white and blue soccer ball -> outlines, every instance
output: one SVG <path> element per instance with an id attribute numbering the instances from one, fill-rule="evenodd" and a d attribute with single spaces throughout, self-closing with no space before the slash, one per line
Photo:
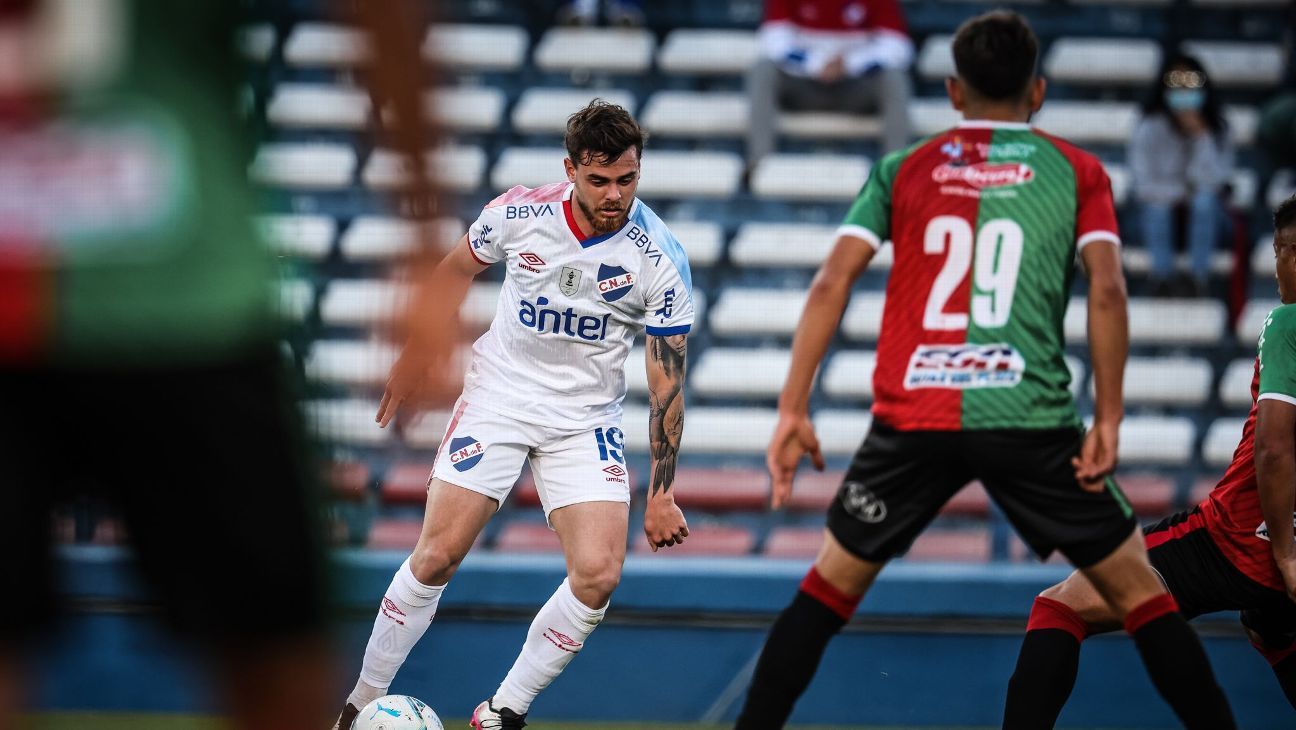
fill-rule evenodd
<path id="1" fill-rule="evenodd" d="M 379 698 L 362 708 L 351 726 L 352 730 L 444 730 L 443 724 L 434 711 L 419 699 L 404 695 L 388 695 Z"/>

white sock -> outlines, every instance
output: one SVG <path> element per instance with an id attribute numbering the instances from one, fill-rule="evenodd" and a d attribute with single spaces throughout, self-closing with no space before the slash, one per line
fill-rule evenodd
<path id="1" fill-rule="evenodd" d="M 523 649 L 493 698 L 495 709 L 508 708 L 520 714 L 526 713 L 537 694 L 550 684 L 582 648 L 587 638 L 602 620 L 607 607 L 592 610 L 580 602 L 572 592 L 566 578 L 553 595 L 540 610 L 530 627 Z"/>
<path id="2" fill-rule="evenodd" d="M 426 631 L 435 614 L 445 586 L 429 586 L 418 582 L 410 568 L 410 560 L 406 559 L 396 573 L 382 600 L 365 653 L 362 667 L 356 687 L 348 698 L 348 702 L 359 708 L 386 694 L 397 672 L 414 646 Z"/>

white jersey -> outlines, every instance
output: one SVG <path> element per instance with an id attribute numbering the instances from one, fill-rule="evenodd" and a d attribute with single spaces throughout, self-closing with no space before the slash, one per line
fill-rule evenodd
<path id="1" fill-rule="evenodd" d="M 584 238 L 573 217 L 572 183 L 562 182 L 533 189 L 517 186 L 489 203 L 467 232 L 472 256 L 482 264 L 505 263 L 506 273 L 492 326 L 475 342 L 473 360 L 465 380 L 464 397 L 468 402 L 520 421 L 555 427 L 580 429 L 618 417 L 626 390 L 624 364 L 636 334 L 669 335 L 688 333 L 694 318 L 689 264 L 680 244 L 650 207 L 635 199 L 624 226 L 616 232 Z"/>

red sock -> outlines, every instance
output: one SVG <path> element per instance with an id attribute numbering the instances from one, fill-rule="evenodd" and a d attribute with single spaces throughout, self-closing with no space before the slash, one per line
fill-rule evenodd
<path id="1" fill-rule="evenodd" d="M 1178 604 L 1170 593 L 1163 593 L 1148 600 L 1136 607 L 1128 613 L 1124 621 L 1125 631 L 1132 635 L 1147 624 L 1165 615 L 1178 612 Z"/>
<path id="2" fill-rule="evenodd" d="M 863 595 L 849 596 L 830 584 L 818 573 L 816 568 L 812 566 L 800 585 L 799 589 L 827 607 L 845 621 L 849 621 L 861 600 Z"/>
<path id="3" fill-rule="evenodd" d="M 1088 627 L 1079 614 L 1069 606 L 1059 601 L 1042 596 L 1038 596 L 1035 600 L 1028 622 L 1027 631 L 1042 629 L 1056 629 L 1064 631 L 1072 635 L 1078 642 L 1082 642 L 1088 635 Z"/>

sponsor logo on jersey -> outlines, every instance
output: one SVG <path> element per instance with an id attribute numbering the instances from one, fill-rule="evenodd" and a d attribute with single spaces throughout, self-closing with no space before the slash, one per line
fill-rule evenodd
<path id="1" fill-rule="evenodd" d="M 1271 541 L 1270 533 L 1266 522 L 1262 521 L 1257 528 L 1255 532 L 1256 537 L 1266 541 Z M 1296 513 L 1293 516 L 1293 526 L 1296 530 Z"/>
<path id="2" fill-rule="evenodd" d="M 560 334 L 588 341 L 604 341 L 607 336 L 607 329 L 610 313 L 600 316 L 580 315 L 571 307 L 562 310 L 546 307 L 550 302 L 549 298 L 540 296 L 534 304 L 525 299 L 521 301 L 518 318 L 523 325 L 542 334 Z"/>
<path id="3" fill-rule="evenodd" d="M 663 294 L 663 306 L 655 311 L 654 315 L 660 318 L 663 323 L 671 317 L 676 294 L 674 288 L 670 288 Z"/>
<path id="4" fill-rule="evenodd" d="M 541 273 L 538 268 L 545 266 L 545 261 L 539 256 L 530 252 L 524 252 L 518 255 L 521 263 L 519 264 L 520 268 L 536 273 Z"/>
<path id="5" fill-rule="evenodd" d="M 988 143 L 977 143 L 975 146 L 980 157 L 987 159 L 991 157 L 1014 159 L 1028 157 L 1034 154 L 1037 148 L 1032 144 L 1020 142 Z"/>
<path id="6" fill-rule="evenodd" d="M 458 472 L 466 472 L 475 466 L 481 461 L 485 448 L 483 444 L 470 436 L 453 438 L 450 442 L 448 450 L 450 463 Z"/>
<path id="7" fill-rule="evenodd" d="M 623 484 L 627 483 L 625 477 L 628 472 L 622 467 L 617 464 L 613 464 L 601 470 L 610 476 L 605 477 L 605 481 L 610 482 Z"/>
<path id="8" fill-rule="evenodd" d="M 1012 346 L 1005 344 L 943 344 L 939 345 L 919 345 L 911 355 L 903 386 L 908 390 L 927 388 L 973 389 L 982 388 L 1013 387 L 1021 381 L 1025 368 L 1024 358 Z"/>
<path id="9" fill-rule="evenodd" d="M 537 218 L 555 214 L 552 205 L 547 203 L 542 205 L 529 205 L 507 206 L 505 210 L 505 219 L 522 219 Z"/>
<path id="10" fill-rule="evenodd" d="M 885 502 L 879 498 L 861 482 L 849 481 L 843 484 L 840 491 L 840 501 L 847 512 L 864 522 L 874 524 L 882 522 L 887 517 L 887 508 Z"/>
<path id="11" fill-rule="evenodd" d="M 598 290 L 604 301 L 611 302 L 619 300 L 629 293 L 636 280 L 635 274 L 627 271 L 621 267 L 600 264 L 597 277 L 597 284 Z"/>
<path id="12" fill-rule="evenodd" d="M 662 255 L 661 250 L 654 245 L 647 233 L 642 230 L 637 226 L 632 226 L 626 233 L 627 237 L 634 242 L 637 247 L 643 250 L 644 255 L 653 261 L 654 268 L 659 265 Z"/>
<path id="13" fill-rule="evenodd" d="M 572 267 L 564 266 L 561 271 L 559 278 L 559 290 L 566 296 L 571 297 L 575 295 L 578 290 L 582 276 L 582 272 L 578 269 Z"/>
<path id="14" fill-rule="evenodd" d="M 964 148 L 963 142 L 958 135 L 954 135 L 940 147 L 940 152 L 953 161 L 958 161 L 962 159 Z"/>
<path id="15" fill-rule="evenodd" d="M 932 179 L 937 183 L 961 182 L 979 190 L 983 189 L 1015 186 L 1031 182 L 1034 177 L 1034 170 L 1026 163 L 1000 163 L 980 162 L 973 164 L 965 164 L 961 165 L 946 163 L 936 167 L 932 172 Z"/>
<path id="16" fill-rule="evenodd" d="M 1005 188 L 1028 183 L 1036 178 L 1036 172 L 1023 162 L 978 162 L 973 165 L 957 165 L 948 162 L 932 170 L 932 181 L 939 183 L 963 183 L 979 190 L 987 188 Z"/>
<path id="17" fill-rule="evenodd" d="M 474 250 L 478 250 L 490 243 L 489 236 L 491 234 L 493 229 L 488 225 L 482 225 L 478 236 L 471 240 L 471 245 Z"/>

